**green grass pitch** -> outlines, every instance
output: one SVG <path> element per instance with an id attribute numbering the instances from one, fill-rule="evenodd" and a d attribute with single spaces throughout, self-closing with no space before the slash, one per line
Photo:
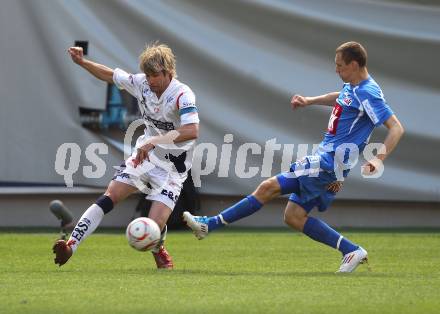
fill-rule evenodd
<path id="1" fill-rule="evenodd" d="M 87 239 L 68 263 L 59 269 L 54 263 L 51 246 L 57 235 L 48 233 L 24 233 L 0 232 L 0 313 L 370 313 L 440 313 L 440 232 L 369 232 L 351 231 L 343 234 L 364 246 L 369 252 L 371 272 L 362 264 L 355 273 L 347 275 L 334 274 L 340 260 L 339 253 L 300 234 L 283 229 L 277 230 L 235 230 L 231 229 L 210 235 L 204 241 L 197 241 L 190 232 L 168 232 L 167 246 L 174 259 L 175 267 L 173 271 L 157 271 L 150 252 L 138 252 L 128 247 L 122 230 L 117 233 L 97 233 Z"/>

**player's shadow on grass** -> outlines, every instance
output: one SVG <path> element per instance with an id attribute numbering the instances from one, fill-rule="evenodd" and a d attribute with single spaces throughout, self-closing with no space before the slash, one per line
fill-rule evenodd
<path id="1" fill-rule="evenodd" d="M 348 277 L 353 276 L 359 278 L 359 277 L 378 278 L 401 278 L 406 277 L 411 278 L 417 275 L 416 274 L 410 273 L 391 273 L 377 272 L 365 270 L 359 270 L 350 274 L 338 274 L 332 271 L 266 271 L 262 270 L 252 271 L 215 270 L 181 269 L 165 270 L 138 268 L 122 269 L 117 267 L 113 268 L 102 268 L 96 269 L 94 266 L 93 269 L 73 269 L 59 268 L 57 267 L 55 272 L 65 273 L 88 272 L 98 275 L 104 275 L 108 273 L 118 273 L 127 275 L 146 276 L 150 275 L 179 276 L 213 276 L 236 277 L 244 276 L 255 277 L 327 277 L 331 278 L 340 277 Z M 43 273 L 48 271 L 46 270 L 36 270 L 29 273 Z M 13 273 L 19 271 L 11 271 Z"/>
<path id="2" fill-rule="evenodd" d="M 178 275 L 191 275 L 198 276 L 202 275 L 206 276 L 225 276 L 229 277 L 233 276 L 272 277 L 284 277 L 288 276 L 295 277 L 323 277 L 346 276 L 367 277 L 390 278 L 398 278 L 402 277 L 402 274 L 376 273 L 372 271 L 368 271 L 358 272 L 350 274 L 337 274 L 334 272 L 323 271 L 317 272 L 289 271 L 282 271 L 278 272 L 272 271 L 258 271 L 254 272 L 238 271 L 199 270 L 188 269 L 178 270 L 174 269 L 171 273 Z"/>

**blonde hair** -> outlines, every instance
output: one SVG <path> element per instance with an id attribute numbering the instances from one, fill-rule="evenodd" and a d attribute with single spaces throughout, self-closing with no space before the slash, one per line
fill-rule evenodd
<path id="1" fill-rule="evenodd" d="M 173 78 L 177 77 L 176 70 L 176 62 L 174 54 L 171 49 L 166 44 L 161 44 L 157 41 L 146 45 L 143 51 L 139 56 L 140 70 L 147 75 L 164 71 L 169 73 Z"/>

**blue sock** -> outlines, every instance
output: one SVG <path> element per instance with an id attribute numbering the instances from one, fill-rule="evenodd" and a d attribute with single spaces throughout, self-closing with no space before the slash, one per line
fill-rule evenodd
<path id="1" fill-rule="evenodd" d="M 303 233 L 310 237 L 312 239 L 337 249 L 344 255 L 356 250 L 359 247 L 343 237 L 337 232 L 325 223 L 317 218 L 312 217 L 308 217 L 303 229 Z"/>
<path id="2" fill-rule="evenodd" d="M 245 217 L 249 216 L 259 210 L 263 205 L 254 196 L 250 195 L 248 196 L 232 206 L 224 210 L 217 216 L 209 217 L 208 222 L 208 227 L 209 231 L 211 231 L 230 223 L 234 222 Z"/>

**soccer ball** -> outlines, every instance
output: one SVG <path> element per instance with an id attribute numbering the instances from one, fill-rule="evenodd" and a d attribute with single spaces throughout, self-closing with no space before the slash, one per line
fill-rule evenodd
<path id="1" fill-rule="evenodd" d="M 140 217 L 132 221 L 127 227 L 126 231 L 126 235 L 129 245 L 135 249 L 139 251 L 147 251 L 155 247 L 159 241 L 161 236 L 160 228 L 155 221 L 149 218 L 144 217 Z"/>

